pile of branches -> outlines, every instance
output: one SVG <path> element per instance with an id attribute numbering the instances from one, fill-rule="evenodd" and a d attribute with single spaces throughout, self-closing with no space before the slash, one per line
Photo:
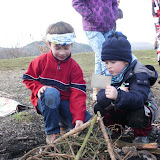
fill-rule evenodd
<path id="1" fill-rule="evenodd" d="M 60 160 L 58 159 L 77 160 L 94 160 L 94 159 L 98 160 L 102 160 L 109 159 L 114 160 L 118 159 L 119 160 L 123 160 L 127 158 L 130 154 L 128 154 L 132 151 L 128 151 L 129 153 L 125 155 L 123 155 L 123 157 L 119 155 L 115 148 L 116 148 L 116 143 L 115 141 L 112 145 L 111 140 L 107 133 L 101 116 L 99 112 L 97 117 L 97 115 L 96 115 L 90 120 L 81 126 L 81 127 L 74 129 L 55 140 L 53 144 L 49 145 L 42 146 L 35 148 L 27 153 L 22 157 L 18 160 L 34 160 L 51 159 Z M 157 144 L 152 144 L 152 150 L 153 148 L 157 148 Z"/>

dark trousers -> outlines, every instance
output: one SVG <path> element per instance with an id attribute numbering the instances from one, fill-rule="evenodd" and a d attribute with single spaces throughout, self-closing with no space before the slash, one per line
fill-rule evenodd
<path id="1" fill-rule="evenodd" d="M 131 126 L 134 132 L 134 135 L 135 137 L 148 136 L 148 135 L 152 128 L 150 121 L 151 121 L 151 117 L 146 117 L 145 115 L 139 118 L 137 115 L 137 113 L 141 113 L 140 109 L 138 112 L 138 109 L 135 113 L 133 112 L 118 110 L 113 109 L 106 111 L 106 112 L 104 116 L 104 123 L 107 127 L 114 126 L 114 128 L 113 132 L 119 132 L 120 134 L 121 128 L 120 126 L 125 127 L 125 125 Z"/>

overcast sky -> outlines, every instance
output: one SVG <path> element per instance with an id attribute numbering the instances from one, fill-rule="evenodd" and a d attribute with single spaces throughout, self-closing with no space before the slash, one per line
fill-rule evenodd
<path id="1" fill-rule="evenodd" d="M 83 31 L 82 27 L 81 16 L 73 9 L 71 4 L 72 0 L 4 0 L 0 2 L 0 47 L 15 47 L 23 46 L 34 41 L 39 41 L 44 37 L 46 29 L 49 25 L 58 21 L 64 21 L 69 23 L 75 28 L 76 36 L 77 36 L 76 41 L 83 43 L 87 43 L 87 40 Z M 141 41 L 146 42 L 153 43 L 155 36 L 155 32 L 152 15 L 151 8 L 151 0 L 121 0 L 120 7 L 123 11 L 124 17 L 123 19 L 117 21 L 117 29 L 127 35 L 128 39 L 133 42 L 137 42 Z"/>

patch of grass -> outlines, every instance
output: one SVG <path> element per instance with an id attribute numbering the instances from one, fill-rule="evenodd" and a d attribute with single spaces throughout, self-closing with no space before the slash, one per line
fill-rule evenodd
<path id="1" fill-rule="evenodd" d="M 78 63 L 82 69 L 85 76 L 85 74 L 90 74 L 94 72 L 94 65 L 95 61 L 94 63 L 95 59 L 94 56 L 95 56 L 93 52 L 88 52 L 84 53 L 72 54 L 72 56 Z"/>
<path id="2" fill-rule="evenodd" d="M 35 58 L 37 58 L 34 56 L 32 57 L 23 57 L 12 59 L 0 59 L 0 70 L 18 70 L 22 69 L 27 70 L 29 63 Z M 89 74 L 90 76 L 94 71 L 94 66 L 95 56 L 94 52 L 88 52 L 84 53 L 80 53 L 72 54 L 72 57 L 78 62 L 82 69 L 84 73 L 84 76 Z M 152 65 L 153 65 L 158 72 L 160 72 L 159 70 L 160 70 L 158 65 L 157 58 L 156 50 L 135 50 L 131 52 L 138 58 L 138 59 L 142 64 L 147 65 L 145 64 Z"/>
<path id="3" fill-rule="evenodd" d="M 27 69 L 30 62 L 35 58 L 36 58 L 35 56 L 33 57 L 23 57 L 11 59 L 0 59 L 0 70 L 5 70 L 3 71 L 10 70 L 14 70 Z"/>
<path id="4" fill-rule="evenodd" d="M 19 112 L 21 113 L 16 113 L 12 116 L 16 121 L 25 122 L 29 123 L 33 118 L 29 113 L 25 112 Z"/>
<path id="5" fill-rule="evenodd" d="M 142 64 L 147 65 L 153 65 L 158 72 L 159 72 L 160 69 L 157 61 L 157 51 L 155 50 L 135 50 L 132 52 Z"/>

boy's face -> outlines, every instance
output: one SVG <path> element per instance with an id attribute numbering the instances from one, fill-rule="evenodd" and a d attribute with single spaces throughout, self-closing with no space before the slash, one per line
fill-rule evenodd
<path id="1" fill-rule="evenodd" d="M 121 72 L 122 72 L 124 68 L 128 65 L 128 62 L 123 61 L 111 60 L 105 60 L 106 66 L 109 72 L 112 76 L 116 76 L 117 75 Z"/>
<path id="2" fill-rule="evenodd" d="M 52 53 L 56 59 L 57 58 L 59 60 L 63 61 L 64 60 L 70 55 L 71 51 L 71 47 L 72 45 L 71 44 L 67 45 L 61 45 L 57 44 L 49 43 L 49 46 L 52 51 Z"/>

